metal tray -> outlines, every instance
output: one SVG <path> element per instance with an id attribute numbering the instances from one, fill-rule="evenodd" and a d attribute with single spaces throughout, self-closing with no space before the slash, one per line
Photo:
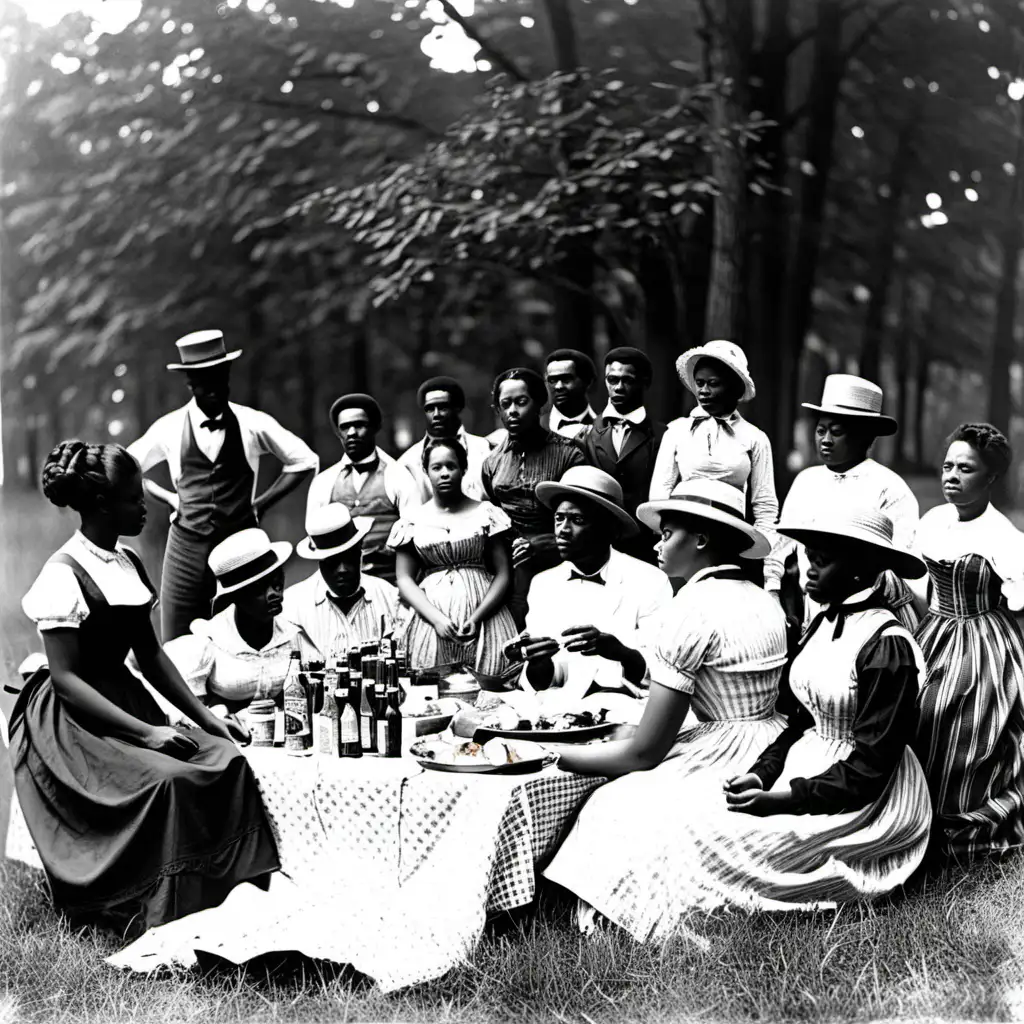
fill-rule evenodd
<path id="1" fill-rule="evenodd" d="M 481 744 L 493 738 L 527 740 L 537 742 L 550 742 L 581 743 L 608 735 L 620 727 L 617 723 L 604 723 L 599 725 L 559 730 L 506 730 L 485 728 L 481 727 L 474 732 L 473 741 Z"/>
<path id="2" fill-rule="evenodd" d="M 483 764 L 479 765 L 461 764 L 452 764 L 424 758 L 415 758 L 424 769 L 441 772 L 449 773 L 487 775 L 519 775 L 537 772 L 557 761 L 557 755 L 549 755 L 544 757 L 524 760 L 511 764 L 499 765 Z"/>

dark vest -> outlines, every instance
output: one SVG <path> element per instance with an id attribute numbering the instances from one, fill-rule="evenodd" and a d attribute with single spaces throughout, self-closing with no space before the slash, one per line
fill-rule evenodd
<path id="1" fill-rule="evenodd" d="M 353 516 L 373 516 L 373 525 L 363 542 L 362 571 L 394 583 L 395 575 L 395 553 L 385 546 L 392 528 L 399 518 L 398 509 L 388 497 L 384 484 L 385 464 L 381 460 L 376 469 L 367 475 L 361 489 L 357 492 L 353 485 L 355 470 L 345 466 L 339 473 L 331 493 L 331 501 L 345 505 Z"/>
<path id="2" fill-rule="evenodd" d="M 181 471 L 176 486 L 179 499 L 179 510 L 175 526 L 203 537 L 227 536 L 241 529 L 256 525 L 251 503 L 255 475 L 245 457 L 239 424 L 235 414 L 229 409 L 223 413 L 225 435 L 223 444 L 215 461 L 211 462 L 196 443 L 192 429 L 191 417 L 186 411 L 181 452 Z"/>

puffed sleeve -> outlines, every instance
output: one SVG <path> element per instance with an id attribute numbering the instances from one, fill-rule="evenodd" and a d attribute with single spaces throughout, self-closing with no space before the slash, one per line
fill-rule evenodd
<path id="1" fill-rule="evenodd" d="M 512 530 L 512 522 L 508 515 L 501 509 L 490 502 L 482 502 L 481 505 L 487 521 L 486 530 L 488 536 L 494 536 Z"/>
<path id="2" fill-rule="evenodd" d="M 677 598 L 671 609 L 671 614 L 659 619 L 645 634 L 649 639 L 642 649 L 647 664 L 646 683 L 657 683 L 678 692 L 692 694 L 695 688 L 697 673 L 704 662 L 714 655 L 718 646 L 718 636 L 708 626 L 697 602 L 682 602 Z M 671 622 L 676 628 L 664 629 Z"/>
<path id="3" fill-rule="evenodd" d="M 164 651 L 173 663 L 192 692 L 198 697 L 205 696 L 208 691 L 207 687 L 215 666 L 215 658 L 213 645 L 208 637 L 196 634 L 186 634 L 164 644 Z"/>
<path id="4" fill-rule="evenodd" d="M 679 427 L 678 420 L 669 424 L 658 450 L 652 475 L 649 492 L 649 500 L 653 501 L 667 499 L 680 479 L 680 474 L 676 457 L 677 451 Z"/>
<path id="5" fill-rule="evenodd" d="M 410 520 L 404 519 L 399 519 L 393 526 L 385 546 L 395 550 L 413 543 L 414 529 L 414 525 Z"/>
<path id="6" fill-rule="evenodd" d="M 857 712 L 853 727 L 854 748 L 848 757 L 813 778 L 792 778 L 790 784 L 795 805 L 789 813 L 830 814 L 858 810 L 878 798 L 888 784 L 917 728 L 918 669 L 911 642 L 902 635 L 882 635 L 864 646 L 857 659 Z"/>
<path id="7" fill-rule="evenodd" d="M 1008 529 L 993 557 L 993 565 L 1002 580 L 1001 590 L 1010 610 L 1016 613 L 1024 609 L 1024 535 L 1008 522 Z"/>
<path id="8" fill-rule="evenodd" d="M 79 627 L 89 614 L 89 609 L 75 574 L 70 566 L 56 561 L 45 565 L 22 601 L 23 612 L 34 622 L 40 631 Z"/>

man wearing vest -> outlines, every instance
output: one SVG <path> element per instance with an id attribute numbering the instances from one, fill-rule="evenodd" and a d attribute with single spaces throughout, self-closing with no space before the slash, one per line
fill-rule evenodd
<path id="1" fill-rule="evenodd" d="M 419 489 L 409 472 L 375 444 L 382 422 L 382 414 L 378 403 L 369 395 L 354 393 L 338 398 L 330 408 L 330 421 L 342 445 L 344 453 L 339 461 L 319 474 L 310 486 L 307 504 L 307 520 L 313 511 L 335 501 L 345 505 L 353 517 L 371 517 L 375 522 L 363 542 L 363 572 L 395 584 L 395 553 L 385 546 L 394 523 L 422 504 Z"/>
<path id="2" fill-rule="evenodd" d="M 193 618 L 209 617 L 216 584 L 206 562 L 214 546 L 239 530 L 255 526 L 262 513 L 309 478 L 318 468 L 318 456 L 300 439 L 267 414 L 228 401 L 230 363 L 241 355 L 241 350 L 226 351 L 223 333 L 217 329 L 191 333 L 176 342 L 180 362 L 167 365 L 169 370 L 184 373 L 194 398 L 186 405 L 163 416 L 128 448 L 145 472 L 161 462 L 166 462 L 173 489 L 169 490 L 147 479 L 145 485 L 150 495 L 173 509 L 161 577 L 161 630 L 164 643 L 188 632 Z M 260 497 L 255 495 L 260 455 L 272 454 L 283 464 L 281 474 Z"/>

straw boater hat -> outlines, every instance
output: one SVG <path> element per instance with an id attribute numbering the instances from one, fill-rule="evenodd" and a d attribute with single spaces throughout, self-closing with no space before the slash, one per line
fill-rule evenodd
<path id="1" fill-rule="evenodd" d="M 749 545 L 739 553 L 745 559 L 764 559 L 772 549 L 769 540 L 758 530 L 746 522 L 744 491 L 721 480 L 696 478 L 678 484 L 669 498 L 644 503 L 639 506 L 636 517 L 654 532 L 660 531 L 660 516 L 662 512 L 683 513 L 733 529 L 747 539 Z"/>
<path id="2" fill-rule="evenodd" d="M 621 486 L 612 476 L 601 470 L 590 466 L 575 466 L 567 470 L 558 482 L 547 481 L 539 483 L 535 489 L 538 500 L 548 508 L 553 508 L 563 498 L 583 498 L 598 505 L 613 515 L 621 528 L 621 537 L 631 537 L 639 532 L 636 522 L 623 507 L 623 494 Z"/>
<path id="3" fill-rule="evenodd" d="M 923 577 L 927 571 L 925 563 L 911 552 L 899 549 L 893 544 L 893 523 L 887 515 L 876 508 L 838 506 L 825 509 L 808 520 L 780 523 L 776 529 L 781 534 L 804 544 L 826 544 L 841 539 L 862 545 L 875 563 L 892 570 L 901 578 L 914 579 Z"/>
<path id="4" fill-rule="evenodd" d="M 341 503 L 333 502 L 309 512 L 306 522 L 307 537 L 300 541 L 296 547 L 296 553 L 302 558 L 312 560 L 322 560 L 342 553 L 357 545 L 370 530 L 374 521 L 372 517 L 352 517 L 348 508 Z"/>
<path id="5" fill-rule="evenodd" d="M 248 528 L 235 533 L 214 547 L 209 556 L 208 563 L 217 580 L 216 598 L 235 592 L 272 572 L 284 563 L 292 553 L 292 544 L 286 541 L 272 542 L 264 531 L 258 528 Z"/>
<path id="6" fill-rule="evenodd" d="M 747 357 L 740 347 L 728 340 L 712 340 L 701 346 L 685 351 L 676 361 L 677 373 L 687 389 L 696 396 L 697 392 L 694 375 L 697 364 L 703 359 L 713 359 L 723 364 L 736 374 L 745 388 L 739 401 L 744 402 L 753 399 L 756 394 L 756 388 L 749 371 Z"/>
<path id="7" fill-rule="evenodd" d="M 205 369 L 235 360 L 242 354 L 241 350 L 226 351 L 223 332 L 219 330 L 205 330 L 188 334 L 175 342 L 181 362 L 166 364 L 169 370 L 183 371 Z"/>
<path id="8" fill-rule="evenodd" d="M 803 407 L 821 413 L 850 418 L 873 428 L 876 435 L 887 436 L 894 434 L 898 428 L 896 420 L 881 413 L 883 393 L 880 387 L 867 379 L 847 374 L 833 374 L 826 377 L 820 404 L 801 403 Z"/>

